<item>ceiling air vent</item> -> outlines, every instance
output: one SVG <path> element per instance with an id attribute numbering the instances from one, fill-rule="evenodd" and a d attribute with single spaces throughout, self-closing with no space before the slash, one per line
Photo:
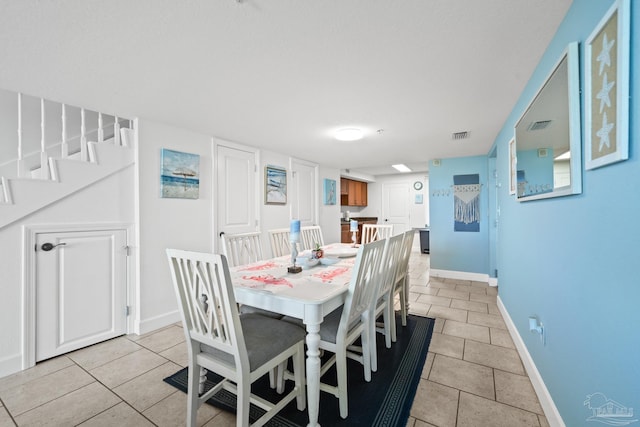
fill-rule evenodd
<path id="1" fill-rule="evenodd" d="M 544 121 L 540 121 L 532 122 L 528 128 L 529 131 L 533 131 L 546 129 L 551 123 L 551 120 L 542 120 Z"/>
<path id="2" fill-rule="evenodd" d="M 456 132 L 452 134 L 452 139 L 455 140 L 460 140 L 469 138 L 469 132 L 467 131 L 463 131 L 461 132 Z"/>

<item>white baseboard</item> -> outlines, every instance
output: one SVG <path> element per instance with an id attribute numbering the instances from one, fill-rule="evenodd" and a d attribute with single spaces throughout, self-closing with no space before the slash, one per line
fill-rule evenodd
<path id="1" fill-rule="evenodd" d="M 180 312 L 177 310 L 148 319 L 140 321 L 136 328 L 139 331 L 140 335 L 151 332 L 177 322 L 181 321 Z"/>
<path id="2" fill-rule="evenodd" d="M 488 282 L 489 286 L 496 287 L 498 286 L 498 278 L 489 277 Z"/>
<path id="3" fill-rule="evenodd" d="M 551 427 L 566 427 L 553 400 L 529 352 L 511 318 L 499 296 L 498 295 L 497 302 L 498 308 L 501 313 L 519 354 L 522 360 L 526 371 L 529 377 L 537 395 L 548 422 Z"/>
<path id="4" fill-rule="evenodd" d="M 22 370 L 22 354 L 18 353 L 13 355 L 7 356 L 0 360 L 0 378 L 13 374 Z"/>
<path id="5" fill-rule="evenodd" d="M 448 270 L 430 269 L 428 274 L 432 277 L 451 278 L 451 279 L 468 280 L 489 283 L 489 278 L 488 274 L 465 272 Z"/>

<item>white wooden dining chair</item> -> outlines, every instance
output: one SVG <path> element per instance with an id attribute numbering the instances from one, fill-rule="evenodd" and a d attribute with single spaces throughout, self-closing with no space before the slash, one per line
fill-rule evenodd
<path id="1" fill-rule="evenodd" d="M 346 418 L 348 414 L 347 381 L 347 357 L 358 361 L 363 364 L 364 376 L 367 382 L 371 380 L 369 321 L 370 307 L 377 292 L 377 286 L 380 280 L 380 265 L 384 249 L 385 241 L 381 240 L 361 246 L 356 258 L 344 306 L 327 315 L 320 326 L 320 349 L 334 353 L 331 357 L 321 368 L 321 377 L 329 368 L 335 364 L 337 373 L 337 386 L 320 383 L 320 389 L 337 397 L 339 401 L 339 410 L 341 418 Z M 361 339 L 363 352 L 357 353 L 350 351 L 350 347 L 359 336 Z"/>
<path id="2" fill-rule="evenodd" d="M 362 229 L 361 243 L 364 244 L 377 240 L 391 237 L 393 233 L 393 225 L 373 224 L 363 224 Z"/>
<path id="3" fill-rule="evenodd" d="M 416 231 L 412 229 L 405 232 L 400 257 L 397 268 L 393 294 L 393 301 L 395 301 L 395 296 L 398 294 L 401 313 L 402 325 L 406 326 L 407 322 L 409 283 L 408 267 L 413 243 L 413 239 Z M 391 333 L 392 341 L 396 343 L 396 329 L 395 314 L 391 318 Z"/>
<path id="4" fill-rule="evenodd" d="M 222 244 L 222 252 L 226 257 L 230 266 L 232 267 L 259 261 L 264 259 L 263 255 L 261 231 L 253 232 L 233 234 L 220 233 Z"/>
<path id="5" fill-rule="evenodd" d="M 380 280 L 376 297 L 375 297 L 371 306 L 371 313 L 369 317 L 370 323 L 371 361 L 371 368 L 373 372 L 377 371 L 377 332 L 383 333 L 385 338 L 385 344 L 387 348 L 391 348 L 392 338 L 391 332 L 392 322 L 391 317 L 395 316 L 394 307 L 394 287 L 398 264 L 402 253 L 404 234 L 398 234 L 398 235 L 387 238 L 381 263 Z M 382 322 L 381 327 L 378 327 L 377 320 L 382 314 Z"/>
<path id="6" fill-rule="evenodd" d="M 260 426 L 264 424 L 293 399 L 297 399 L 297 409 L 304 410 L 306 404 L 304 378 L 304 346 L 305 330 L 288 322 L 251 314 L 240 316 L 236 304 L 226 258 L 221 255 L 166 249 L 188 349 L 188 388 L 187 426 L 195 427 L 198 408 L 215 394 L 224 389 L 235 394 L 237 398 L 237 427 L 249 426 L 249 412 L 250 402 L 267 411 L 251 425 Z M 293 360 L 294 387 L 275 404 L 251 394 L 251 384 L 268 372 L 285 363 L 291 356 Z M 206 372 L 202 368 L 216 373 L 225 378 L 206 392 L 199 386 L 204 383 Z"/>
<path id="7" fill-rule="evenodd" d="M 276 229 L 268 230 L 269 237 L 272 254 L 273 257 L 278 257 L 291 254 L 290 232 L 290 228 L 282 228 Z"/>
<path id="8" fill-rule="evenodd" d="M 311 250 L 315 249 L 316 245 L 324 246 L 324 240 L 321 228 L 320 226 L 303 226 L 300 231 L 301 235 L 302 246 L 302 250 Z"/>

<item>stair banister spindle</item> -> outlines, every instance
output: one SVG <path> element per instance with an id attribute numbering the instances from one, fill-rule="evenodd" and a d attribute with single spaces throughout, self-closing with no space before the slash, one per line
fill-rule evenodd
<path id="1" fill-rule="evenodd" d="M 81 128 L 80 145 L 81 143 L 80 152 L 80 158 L 83 162 L 88 160 L 87 151 L 86 128 L 86 118 L 85 109 L 81 107 Z"/>
<path id="2" fill-rule="evenodd" d="M 61 140 L 61 158 L 68 158 L 68 151 L 67 132 L 66 127 L 67 121 L 66 110 L 66 106 L 63 102 L 61 105 L 61 125 L 62 129 Z"/>
<path id="3" fill-rule="evenodd" d="M 120 146 L 120 126 L 118 116 L 114 116 L 114 145 L 116 146 Z"/>
<path id="4" fill-rule="evenodd" d="M 40 98 L 41 114 L 41 140 L 40 163 L 40 175 L 41 179 L 49 179 L 48 168 L 48 158 L 46 150 L 46 123 L 45 106 L 45 102 L 44 98 Z"/>
<path id="5" fill-rule="evenodd" d="M 101 112 L 99 112 L 98 115 L 98 142 L 100 143 L 104 142 L 104 136 L 103 121 L 103 117 Z"/>
<path id="6" fill-rule="evenodd" d="M 22 115 L 22 93 L 18 93 L 18 129 L 17 127 L 18 145 L 17 149 L 18 151 L 17 174 L 18 177 L 25 177 L 25 171 L 23 155 L 23 138 Z"/>

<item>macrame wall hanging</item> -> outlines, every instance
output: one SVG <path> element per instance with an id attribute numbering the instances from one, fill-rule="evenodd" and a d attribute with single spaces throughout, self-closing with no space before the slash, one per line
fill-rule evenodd
<path id="1" fill-rule="evenodd" d="M 454 184 L 453 188 L 454 198 L 454 231 L 460 231 L 479 232 L 480 210 L 480 204 L 479 206 L 481 185 L 479 182 L 479 174 L 470 174 L 466 175 L 454 175 Z"/>

